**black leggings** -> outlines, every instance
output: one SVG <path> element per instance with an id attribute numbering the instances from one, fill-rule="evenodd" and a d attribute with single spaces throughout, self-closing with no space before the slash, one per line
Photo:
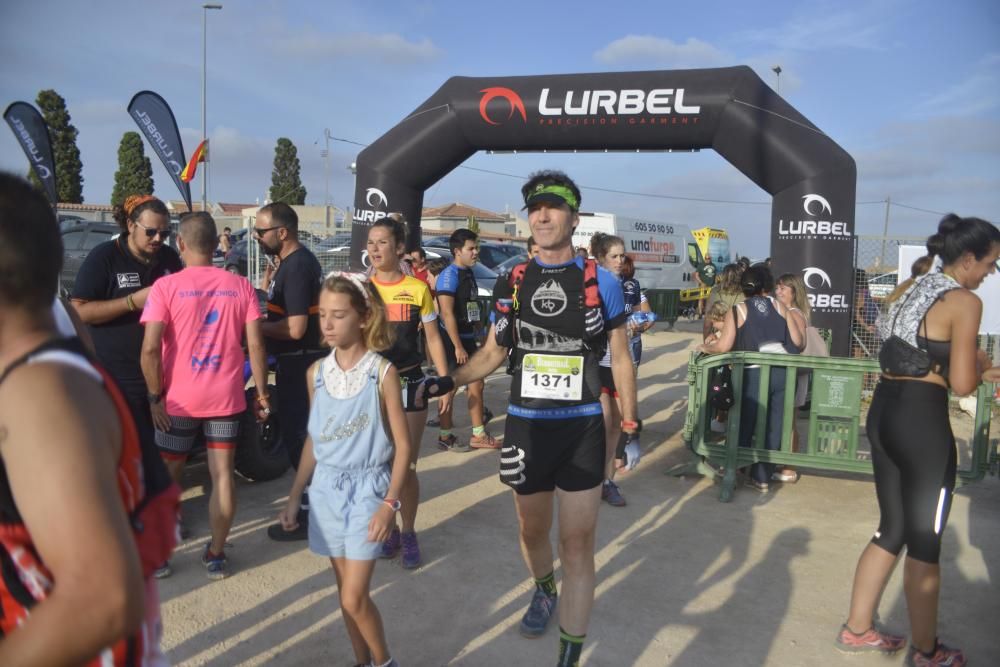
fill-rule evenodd
<path id="1" fill-rule="evenodd" d="M 877 496 L 881 515 L 878 529 L 871 541 L 896 556 L 906 545 L 908 557 L 931 564 L 938 563 L 942 537 L 950 510 L 956 475 L 956 449 L 949 418 L 947 390 L 938 385 L 920 381 L 883 379 L 876 386 L 866 425 L 867 434 L 871 445 Z"/>

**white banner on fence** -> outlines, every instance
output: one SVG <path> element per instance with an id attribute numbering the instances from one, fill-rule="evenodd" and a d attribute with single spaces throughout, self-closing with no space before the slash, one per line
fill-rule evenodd
<path id="1" fill-rule="evenodd" d="M 1000 273 L 994 273 L 986 278 L 982 284 L 975 292 L 983 302 L 983 312 L 980 329 L 980 334 L 1000 334 Z M 910 277 L 912 263 L 918 258 L 926 254 L 926 248 L 922 246 L 899 245 L 899 254 L 897 284 Z"/>

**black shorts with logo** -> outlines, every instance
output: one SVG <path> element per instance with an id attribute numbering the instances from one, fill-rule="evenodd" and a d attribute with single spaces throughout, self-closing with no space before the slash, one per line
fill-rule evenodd
<path id="1" fill-rule="evenodd" d="M 500 480 L 522 496 L 545 491 L 550 492 L 557 488 L 569 492 L 588 490 L 600 485 L 604 479 L 605 456 L 605 436 L 603 415 L 597 415 L 564 419 L 526 419 L 507 413 L 500 465 Z"/>

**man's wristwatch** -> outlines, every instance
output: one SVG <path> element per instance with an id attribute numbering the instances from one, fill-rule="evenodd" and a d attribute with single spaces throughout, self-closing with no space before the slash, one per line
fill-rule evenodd
<path id="1" fill-rule="evenodd" d="M 384 498 L 383 503 L 389 507 L 395 512 L 400 511 L 402 505 L 400 500 L 396 499 Z"/>
<path id="2" fill-rule="evenodd" d="M 159 404 L 162 398 L 162 393 L 147 393 L 147 397 L 149 404 L 154 405 Z"/>

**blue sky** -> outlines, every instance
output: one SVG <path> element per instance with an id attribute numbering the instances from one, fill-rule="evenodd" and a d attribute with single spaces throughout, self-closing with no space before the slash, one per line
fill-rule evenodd
<path id="1" fill-rule="evenodd" d="M 252 203 L 266 196 L 276 139 L 286 135 L 298 146 L 308 203 L 324 202 L 323 132 L 364 145 L 375 140 L 425 100 L 451 75 L 497 76 L 714 67 L 746 64 L 774 87 L 773 65 L 781 65 L 780 94 L 855 157 L 858 168 L 857 233 L 880 234 L 890 196 L 890 234 L 927 236 L 945 211 L 1000 220 L 1000 4 L 994 0 L 756 3 L 635 1 L 627 3 L 571 3 L 438 1 L 382 2 L 223 0 L 224 10 L 208 12 L 208 127 L 213 146 L 208 198 L 217 201 Z M 136 128 L 125 108 L 134 93 L 147 88 L 161 93 L 173 107 L 188 153 L 201 137 L 202 2 L 35 0 L 4 3 L 0 10 L 0 104 L 34 100 L 40 89 L 53 88 L 65 97 L 79 135 L 86 202 L 106 203 L 110 197 L 121 135 Z M 583 186 L 584 208 L 670 222 L 728 229 L 737 251 L 754 256 L 768 255 L 769 197 L 712 150 L 695 154 L 475 155 L 466 166 L 520 176 L 541 168 L 563 168 Z M 425 206 L 460 201 L 496 211 L 518 208 L 519 178 L 459 168 L 427 191 Z M 347 167 L 361 148 L 353 143 L 330 141 L 331 202 L 341 207 L 352 204 L 354 181 Z M 0 168 L 24 173 L 28 165 L 10 131 L 0 129 Z M 165 198 L 180 198 L 165 171 L 153 156 L 156 193 Z M 749 202 L 730 204 L 688 201 L 682 197 Z"/>

